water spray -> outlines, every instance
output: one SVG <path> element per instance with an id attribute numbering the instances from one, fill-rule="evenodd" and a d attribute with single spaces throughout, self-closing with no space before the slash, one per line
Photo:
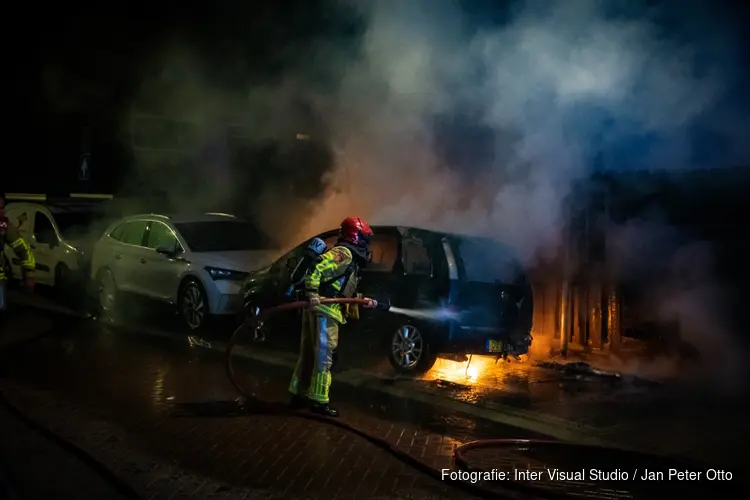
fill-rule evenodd
<path id="1" fill-rule="evenodd" d="M 454 310 L 446 308 L 424 309 L 411 309 L 395 307 L 390 307 L 389 310 L 393 313 L 430 321 L 458 321 L 460 318 L 460 314 Z"/>

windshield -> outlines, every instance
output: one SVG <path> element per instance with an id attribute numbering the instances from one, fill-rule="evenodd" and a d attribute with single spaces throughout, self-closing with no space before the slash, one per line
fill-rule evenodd
<path id="1" fill-rule="evenodd" d="M 269 239 L 253 224 L 243 221 L 211 221 L 180 223 L 174 224 L 183 237 L 192 252 L 209 252 L 232 251 L 262 250 L 273 249 Z"/>
<path id="2" fill-rule="evenodd" d="M 93 224 L 100 218 L 99 214 L 92 212 L 69 212 L 65 213 L 53 213 L 55 222 L 61 235 L 65 239 L 79 239 L 84 237 L 91 233 Z"/>
<path id="3" fill-rule="evenodd" d="M 510 248 L 490 239 L 462 237 L 458 241 L 459 254 L 458 258 L 464 274 L 467 281 L 485 283 L 494 283 L 515 284 L 521 282 L 525 279 L 522 266 Z"/>

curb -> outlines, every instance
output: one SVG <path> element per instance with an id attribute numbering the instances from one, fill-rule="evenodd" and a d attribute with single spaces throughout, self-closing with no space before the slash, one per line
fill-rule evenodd
<path id="1" fill-rule="evenodd" d="M 492 407 L 480 406 L 439 395 L 397 386 L 399 380 L 355 369 L 350 369 L 336 374 L 336 382 L 355 388 L 365 388 L 395 397 L 432 405 L 487 421 L 519 428 L 528 431 L 549 436 L 560 440 L 592 445 L 615 445 L 620 448 L 631 449 L 603 436 L 604 430 L 538 412 L 497 405 Z M 190 346 L 224 354 L 227 343 L 219 341 L 208 341 L 196 336 L 186 336 L 140 325 L 136 328 L 118 322 L 98 320 L 99 325 L 132 331 L 136 330 L 140 333 L 179 342 L 187 341 Z M 295 364 L 295 356 L 254 350 L 238 346 L 234 351 L 236 356 L 254 361 L 286 368 L 291 371 Z M 53 303 L 40 304 L 25 297 L 19 301 L 15 293 L 10 298 L 21 305 L 32 308 L 49 310 L 55 313 L 86 319 L 86 316 Z"/>

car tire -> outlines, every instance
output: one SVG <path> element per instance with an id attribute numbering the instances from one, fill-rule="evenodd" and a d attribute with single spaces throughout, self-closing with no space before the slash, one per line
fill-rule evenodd
<path id="1" fill-rule="evenodd" d="M 118 302 L 117 297 L 119 293 L 112 272 L 108 269 L 103 269 L 98 274 L 97 280 L 96 297 L 96 307 L 97 311 L 100 315 L 111 314 L 114 312 Z"/>
<path id="2" fill-rule="evenodd" d="M 207 295 L 201 283 L 196 278 L 188 278 L 181 285 L 178 295 L 178 312 L 182 323 L 189 331 L 194 332 L 199 331 L 207 322 L 210 312 Z"/>
<path id="3" fill-rule="evenodd" d="M 395 326 L 388 340 L 388 359 L 394 369 L 400 374 L 419 375 L 426 373 L 433 367 L 437 359 L 425 330 L 418 325 L 410 323 L 404 323 Z"/>

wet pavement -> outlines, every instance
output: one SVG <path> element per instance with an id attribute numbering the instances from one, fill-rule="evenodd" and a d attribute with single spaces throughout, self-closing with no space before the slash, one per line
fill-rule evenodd
<path id="1" fill-rule="evenodd" d="M 39 391 L 38 400 L 57 399 L 45 406 L 59 413 L 61 405 L 82 409 L 87 416 L 119 428 L 136 449 L 156 461 L 204 479 L 209 477 L 231 489 L 246 488 L 283 495 L 340 498 L 360 496 L 399 498 L 461 497 L 464 493 L 449 481 L 435 481 L 362 439 L 341 430 L 295 418 L 243 413 L 236 402 L 237 394 L 225 376 L 221 354 L 205 346 L 220 346 L 221 333 L 190 344 L 187 337 L 168 326 L 120 328 L 78 318 L 24 312 L 17 316 L 14 330 L 50 330 L 50 335 L 22 347 L 3 359 L 4 392 L 24 401 L 43 418 L 45 405 L 31 402 L 25 391 Z M 379 358 L 349 355 L 337 374 L 333 392 L 346 421 L 388 441 L 394 447 L 439 469 L 456 469 L 452 456 L 455 445 L 478 439 L 547 437 L 527 430 L 502 424 L 513 410 L 538 412 L 548 404 L 550 418 L 585 420 L 578 431 L 625 435 L 675 450 L 670 434 L 688 436 L 699 412 L 678 392 L 665 404 L 665 390 L 601 378 L 591 379 L 523 365 L 476 366 L 488 360 L 471 360 L 478 373 L 442 361 L 423 381 L 391 378 Z M 542 469 L 548 466 L 569 470 L 575 455 L 577 467 L 628 468 L 663 468 L 666 462 L 641 457 L 614 457 L 590 451 L 561 455 L 527 446 L 468 452 L 471 464 L 491 470 Z M 237 358 L 243 384 L 262 400 L 283 401 L 288 377 L 292 342 L 255 346 L 254 358 Z M 554 485 L 595 498 L 644 498 L 643 485 L 620 487 L 617 494 L 593 482 L 559 481 Z M 141 488 L 153 496 L 176 481 L 170 473 Z M 644 438 L 643 429 L 656 419 L 655 414 L 670 418 Z M 481 418 L 475 412 L 495 413 L 493 405 L 503 406 L 504 418 Z M 730 434 L 730 419 L 723 430 L 716 429 L 715 435 Z M 725 461 L 732 452 L 723 446 L 717 446 Z M 498 489 L 500 482 L 491 481 L 483 486 Z M 743 436 L 733 433 L 735 446 Z M 684 449 L 691 444 L 682 439 Z"/>

